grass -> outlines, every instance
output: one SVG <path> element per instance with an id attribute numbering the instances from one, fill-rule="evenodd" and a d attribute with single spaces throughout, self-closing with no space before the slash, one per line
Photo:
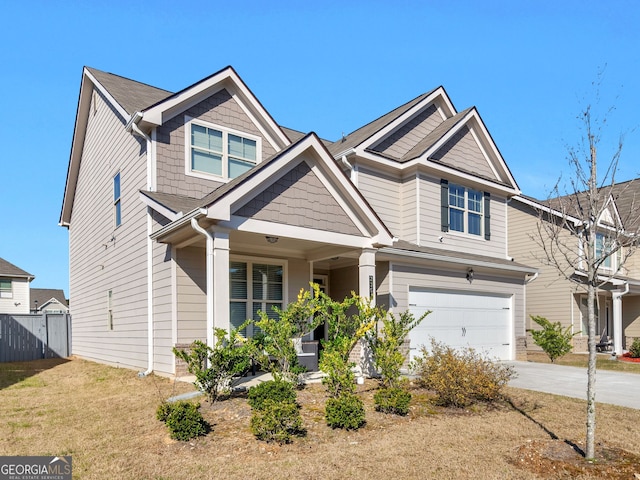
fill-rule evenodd
<path id="1" fill-rule="evenodd" d="M 250 410 L 245 397 L 236 397 L 210 405 L 204 402 L 201 411 L 214 429 L 208 436 L 189 442 L 172 441 L 165 426 L 155 418 L 155 410 L 162 399 L 194 389 L 192 385 L 157 377 L 138 378 L 136 372 L 75 359 L 63 362 L 47 361 L 0 365 L 0 452 L 4 455 L 73 455 L 74 479 L 138 479 L 227 478 L 232 479 L 271 478 L 345 479 L 408 478 L 489 478 L 514 479 L 559 478 L 556 472 L 546 475 L 521 468 L 531 447 L 557 438 L 559 442 L 580 443 L 584 437 L 585 403 L 580 400 L 508 388 L 509 401 L 495 408 L 477 407 L 466 410 L 450 410 L 434 407 L 430 393 L 416 388 L 409 415 L 401 417 L 375 412 L 372 399 L 377 384 L 369 381 L 357 390 L 366 405 L 367 425 L 354 433 L 330 429 L 325 424 L 323 414 L 325 395 L 321 385 L 311 385 L 297 393 L 307 435 L 290 445 L 281 446 L 256 441 L 249 429 Z M 598 406 L 599 437 L 612 447 L 640 454 L 640 438 L 637 434 L 640 411 L 602 404 Z"/>
<path id="2" fill-rule="evenodd" d="M 640 374 L 640 363 L 635 363 L 611 360 L 610 354 L 598 354 L 596 362 L 596 368 L 600 370 L 605 370 L 620 371 Z M 554 364 L 587 368 L 588 358 L 588 354 L 580 354 L 570 353 L 555 360 Z M 531 362 L 544 363 L 551 363 L 547 355 L 543 352 L 527 352 L 527 360 Z"/>

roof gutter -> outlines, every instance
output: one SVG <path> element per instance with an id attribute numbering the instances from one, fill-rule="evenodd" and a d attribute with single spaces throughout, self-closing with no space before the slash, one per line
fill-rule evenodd
<path id="1" fill-rule="evenodd" d="M 525 281 L 525 285 L 527 285 L 531 283 L 537 279 L 539 275 L 539 271 L 536 271 L 532 276 Z"/>
<path id="2" fill-rule="evenodd" d="M 151 234 L 150 237 L 153 240 L 160 241 L 159 239 L 181 228 L 190 223 L 192 219 L 198 218 L 207 214 L 207 209 L 203 208 L 197 208 L 189 212 L 188 212 L 177 220 L 168 224 L 164 227 L 157 231 Z"/>

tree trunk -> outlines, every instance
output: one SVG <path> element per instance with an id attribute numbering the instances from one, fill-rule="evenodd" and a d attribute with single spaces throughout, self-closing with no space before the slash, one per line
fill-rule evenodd
<path id="1" fill-rule="evenodd" d="M 588 289 L 588 348 L 589 352 L 588 367 L 587 400 L 587 420 L 586 424 L 587 428 L 585 455 L 587 459 L 595 459 L 595 440 L 596 418 L 596 392 L 595 388 L 596 384 L 596 338 L 595 295 L 595 288 L 593 284 L 589 284 Z"/>

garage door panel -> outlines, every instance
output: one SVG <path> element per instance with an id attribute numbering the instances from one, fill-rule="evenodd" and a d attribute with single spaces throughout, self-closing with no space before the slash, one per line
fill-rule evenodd
<path id="1" fill-rule="evenodd" d="M 472 347 L 476 350 L 501 359 L 510 359 L 512 330 L 511 297 L 504 295 L 485 293 L 423 289 L 410 289 L 409 297 L 410 311 L 417 317 L 429 310 L 433 311 L 410 333 L 411 345 L 411 356 L 414 357 L 420 353 L 420 345 L 429 348 L 432 336 L 438 341 L 456 348 Z"/>

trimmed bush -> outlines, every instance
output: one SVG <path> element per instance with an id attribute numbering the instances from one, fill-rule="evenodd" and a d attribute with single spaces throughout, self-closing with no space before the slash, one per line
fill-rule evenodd
<path id="1" fill-rule="evenodd" d="M 183 441 L 186 441 L 196 437 L 206 435 L 210 429 L 209 424 L 205 421 L 200 412 L 200 404 L 195 404 L 184 401 L 180 401 L 173 403 L 168 403 L 164 402 L 160 404 L 156 412 L 157 419 L 164 422 L 169 429 L 171 438 Z"/>
<path id="2" fill-rule="evenodd" d="M 264 410 L 266 402 L 273 402 L 296 403 L 296 393 L 293 386 L 290 382 L 274 380 L 270 380 L 259 384 L 249 389 L 248 396 L 248 402 L 252 409 L 257 410 Z"/>
<path id="3" fill-rule="evenodd" d="M 294 402 L 280 402 L 269 399 L 265 399 L 261 404 L 261 408 L 253 410 L 250 426 L 252 433 L 260 440 L 271 442 L 276 442 L 282 444 L 287 443 L 291 443 L 293 436 L 302 436 L 306 434 L 302 421 L 298 405 Z"/>
<path id="4" fill-rule="evenodd" d="M 419 377 L 419 381 L 422 386 L 431 390 L 436 394 L 439 405 L 463 408 L 477 402 L 493 402 L 502 398 L 502 389 L 515 374 L 513 367 L 495 362 L 480 354 L 471 348 L 466 348 L 457 350 L 436 341 L 432 339 L 430 352 L 423 346 L 421 350 L 422 356 L 415 361 L 414 368 Z"/>
<path id="5" fill-rule="evenodd" d="M 380 388 L 374 395 L 374 401 L 376 410 L 384 413 L 388 413 L 400 415 L 406 415 L 409 411 L 409 405 L 411 398 L 411 394 L 401 388 Z"/>
<path id="6" fill-rule="evenodd" d="M 632 358 L 639 358 L 640 356 L 640 338 L 636 338 L 629 349 L 629 352 Z"/>
<path id="7" fill-rule="evenodd" d="M 357 430 L 365 424 L 365 412 L 363 403 L 360 398 L 353 394 L 346 393 L 337 397 L 329 398 L 326 403 L 325 410 L 325 414 L 327 425 L 333 428 L 340 428 L 350 430 Z"/>

